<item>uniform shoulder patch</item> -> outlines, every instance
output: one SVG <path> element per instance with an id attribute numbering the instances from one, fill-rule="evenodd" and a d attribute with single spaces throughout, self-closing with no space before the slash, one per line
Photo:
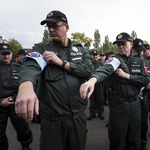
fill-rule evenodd
<path id="1" fill-rule="evenodd" d="M 31 52 L 27 54 L 28 56 L 33 57 L 40 57 L 40 54 L 35 52 Z"/>
<path id="2" fill-rule="evenodd" d="M 109 63 L 114 60 L 113 59 L 113 58 L 110 58 L 106 60 L 105 63 Z"/>

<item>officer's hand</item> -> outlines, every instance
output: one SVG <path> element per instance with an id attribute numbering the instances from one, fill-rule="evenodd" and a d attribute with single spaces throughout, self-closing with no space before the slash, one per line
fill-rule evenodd
<path id="1" fill-rule="evenodd" d="M 9 99 L 12 97 L 7 97 L 9 98 L 4 98 L 0 105 L 2 107 L 7 107 L 12 105 L 13 104 L 15 103 L 13 102 L 9 102 Z"/>
<path id="2" fill-rule="evenodd" d="M 15 104 L 15 110 L 17 115 L 22 118 L 26 121 L 28 122 L 29 121 L 33 119 L 34 112 L 37 116 L 39 113 L 38 114 L 39 106 L 39 102 L 37 97 L 34 91 L 32 82 L 28 81 L 25 82 L 23 82 L 19 87 L 19 89 Z"/>
<path id="3" fill-rule="evenodd" d="M 121 68 L 117 68 L 119 69 L 116 69 L 115 74 L 120 77 L 123 78 L 130 80 L 130 74 L 125 73 Z"/>
<path id="4" fill-rule="evenodd" d="M 94 89 L 94 86 L 97 81 L 98 80 L 94 77 L 92 78 L 91 79 L 80 86 L 80 95 L 82 99 L 85 99 L 86 98 L 86 94 L 88 98 L 90 97 Z M 88 95 L 87 93 L 88 91 Z"/>
<path id="5" fill-rule="evenodd" d="M 139 98 L 141 98 L 143 94 L 141 90 L 140 93 L 138 95 Z"/>
<path id="6" fill-rule="evenodd" d="M 61 59 L 52 51 L 45 51 L 43 54 L 44 59 L 48 62 L 46 63 L 51 63 L 57 65 L 58 66 L 62 66 L 63 63 Z"/>

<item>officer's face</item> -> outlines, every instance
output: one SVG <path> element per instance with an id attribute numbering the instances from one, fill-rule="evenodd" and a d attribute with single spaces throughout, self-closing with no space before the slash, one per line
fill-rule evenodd
<path id="1" fill-rule="evenodd" d="M 58 22 L 56 23 L 49 23 L 47 24 L 50 36 L 53 40 L 61 42 L 67 38 L 67 32 L 69 29 L 69 25 L 62 22 Z"/>
<path id="2" fill-rule="evenodd" d="M 4 64 L 8 64 L 11 63 L 12 55 L 12 53 L 8 52 L 3 52 L 5 53 L 0 53 L 0 62 Z"/>
<path id="3" fill-rule="evenodd" d="M 126 55 L 128 57 L 130 55 L 130 51 L 132 47 L 133 43 L 129 42 L 117 42 L 117 46 L 119 54 L 122 55 Z"/>
<path id="4" fill-rule="evenodd" d="M 147 50 L 143 51 L 143 57 L 147 58 L 148 57 L 150 56 L 150 49 L 145 49 Z"/>
<path id="5" fill-rule="evenodd" d="M 92 61 L 95 62 L 99 59 L 98 55 L 92 55 Z"/>

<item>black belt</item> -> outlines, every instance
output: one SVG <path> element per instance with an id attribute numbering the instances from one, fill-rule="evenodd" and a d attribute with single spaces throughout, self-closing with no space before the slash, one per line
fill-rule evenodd
<path id="1" fill-rule="evenodd" d="M 138 97 L 139 96 L 133 96 L 135 97 L 124 98 L 125 103 L 126 102 L 129 102 L 136 101 Z"/>

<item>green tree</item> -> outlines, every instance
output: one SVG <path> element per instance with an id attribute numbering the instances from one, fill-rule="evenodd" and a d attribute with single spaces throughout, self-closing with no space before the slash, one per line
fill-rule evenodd
<path id="1" fill-rule="evenodd" d="M 134 31 L 132 31 L 131 35 L 131 39 L 134 40 L 137 38 L 137 33 Z"/>
<path id="2" fill-rule="evenodd" d="M 0 43 L 7 43 L 7 40 L 2 38 L 2 36 L 0 36 Z"/>
<path id="3" fill-rule="evenodd" d="M 88 51 L 91 45 L 92 39 L 88 37 L 86 37 L 84 33 L 74 32 L 76 33 L 71 33 L 71 39 L 73 44 L 82 44 Z"/>
<path id="4" fill-rule="evenodd" d="M 143 40 L 143 43 L 146 44 L 150 45 L 148 42 L 149 41 Z"/>
<path id="5" fill-rule="evenodd" d="M 94 49 L 98 51 L 100 47 L 100 34 L 98 29 L 95 29 L 94 36 L 94 44 L 93 42 Z"/>
<path id="6" fill-rule="evenodd" d="M 13 38 L 11 39 L 10 39 L 6 42 L 11 46 L 13 53 L 12 61 L 15 61 L 15 56 L 18 52 L 19 49 L 22 49 L 22 45 L 16 40 Z"/>
<path id="7" fill-rule="evenodd" d="M 103 45 L 103 52 L 106 53 L 110 51 L 110 44 L 108 35 L 106 35 L 105 38 Z M 101 52 L 100 51 L 100 53 L 101 53 Z"/>
<path id="8" fill-rule="evenodd" d="M 42 42 L 48 42 L 52 40 L 47 29 L 45 29 L 43 34 L 43 38 Z"/>

